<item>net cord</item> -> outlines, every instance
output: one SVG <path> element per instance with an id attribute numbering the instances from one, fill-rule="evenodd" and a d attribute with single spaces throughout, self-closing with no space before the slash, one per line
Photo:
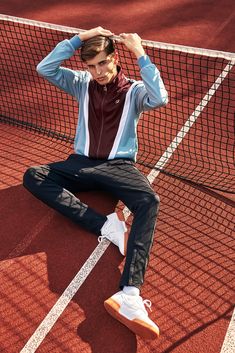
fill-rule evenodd
<path id="1" fill-rule="evenodd" d="M 211 57 L 217 57 L 225 59 L 230 60 L 232 64 L 235 64 L 235 53 L 228 52 L 208 49 L 180 45 L 148 40 L 142 40 L 142 44 L 147 47 L 152 47 L 161 49 L 165 49 L 175 51 L 180 51 L 185 53 L 208 56 Z M 24 18 L 16 17 L 8 15 L 0 14 L 0 20 L 7 21 L 24 24 L 26 25 L 37 26 L 42 28 L 46 28 L 74 34 L 75 35 L 86 30 L 73 27 L 69 27 L 45 22 L 32 20 Z M 112 38 L 117 41 L 121 39 L 117 36 L 113 36 Z"/>

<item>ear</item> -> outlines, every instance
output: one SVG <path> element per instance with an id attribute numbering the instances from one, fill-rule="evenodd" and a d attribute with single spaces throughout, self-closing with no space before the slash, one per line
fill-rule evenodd
<path id="1" fill-rule="evenodd" d="M 119 61 L 119 56 L 117 50 L 115 50 L 114 55 L 114 64 L 117 65 Z"/>

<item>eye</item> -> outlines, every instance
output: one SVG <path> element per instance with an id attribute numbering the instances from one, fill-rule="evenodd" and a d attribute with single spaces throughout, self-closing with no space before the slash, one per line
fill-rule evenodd
<path id="1" fill-rule="evenodd" d="M 99 65 L 101 66 L 107 64 L 107 60 L 104 60 L 100 62 Z"/>
<path id="2" fill-rule="evenodd" d="M 87 68 L 90 69 L 94 69 L 95 67 L 95 65 L 87 65 Z"/>

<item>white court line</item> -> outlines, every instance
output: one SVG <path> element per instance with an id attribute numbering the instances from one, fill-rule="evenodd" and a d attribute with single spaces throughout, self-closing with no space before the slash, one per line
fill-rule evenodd
<path id="1" fill-rule="evenodd" d="M 227 331 L 223 345 L 221 350 L 220 353 L 234 353 L 235 351 L 235 309 L 234 309 L 230 323 Z"/>
<path id="2" fill-rule="evenodd" d="M 52 308 L 23 348 L 20 353 L 34 353 L 46 336 L 78 290 L 106 250 L 110 243 L 108 240 L 104 240 L 98 244 L 98 245 L 87 260 Z M 171 157 L 200 114 L 206 106 L 235 63 L 229 63 L 221 73 L 190 117 L 172 142 L 166 150 L 155 166 L 156 169 L 151 170 L 147 177 L 150 183 L 152 184 L 158 175 L 160 171 L 164 167 Z M 123 212 L 126 220 L 131 212 L 125 207 Z"/>

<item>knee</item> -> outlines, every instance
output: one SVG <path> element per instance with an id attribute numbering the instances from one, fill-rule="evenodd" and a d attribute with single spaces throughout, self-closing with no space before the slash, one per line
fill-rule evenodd
<path id="1" fill-rule="evenodd" d="M 145 193 L 141 199 L 141 201 L 139 205 L 140 207 L 144 207 L 147 211 L 148 210 L 152 209 L 151 210 L 156 212 L 157 213 L 159 209 L 160 205 L 160 199 L 158 193 L 157 195 L 154 191 L 150 193 Z"/>
<path id="2" fill-rule="evenodd" d="M 27 188 L 27 189 L 31 189 L 34 184 L 36 183 L 38 172 L 39 167 L 29 167 L 24 174 L 23 179 L 23 186 Z"/>
<path id="3" fill-rule="evenodd" d="M 146 202 L 148 206 L 155 208 L 157 210 L 159 209 L 160 203 L 160 199 L 159 195 L 154 192 L 153 192 L 149 194 L 148 194 L 146 198 Z"/>

